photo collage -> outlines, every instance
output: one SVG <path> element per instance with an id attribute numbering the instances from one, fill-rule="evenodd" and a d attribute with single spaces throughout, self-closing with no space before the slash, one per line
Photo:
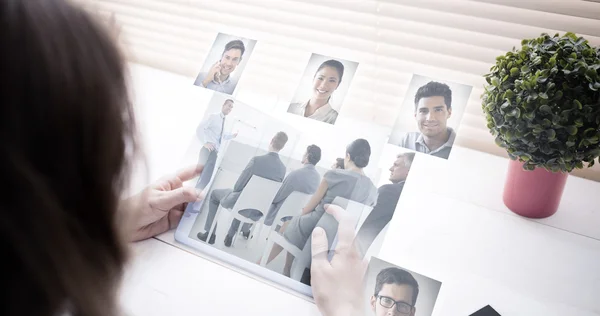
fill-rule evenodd
<path id="1" fill-rule="evenodd" d="M 381 126 L 347 117 L 343 106 L 360 66 L 360 62 L 318 53 L 311 53 L 292 98 L 270 112 L 235 97 L 247 65 L 252 64 L 252 55 L 260 41 L 219 32 L 193 84 L 212 93 L 205 115 L 199 119 L 195 137 L 186 157 L 204 168 L 195 186 L 205 194 L 204 200 L 188 205 L 175 237 L 178 241 L 294 290 L 310 295 L 311 232 L 318 226 L 325 230 L 331 249 L 335 250 L 338 223 L 325 209 L 329 204 L 341 206 L 355 220 L 356 244 L 362 256 L 370 260 L 365 286 L 365 299 L 370 310 L 366 315 L 386 315 L 385 311 L 396 308 L 401 315 L 431 315 L 441 284 L 437 281 L 380 260 L 375 257 L 382 243 L 414 161 L 425 154 L 444 160 L 452 159 L 452 148 L 472 87 L 460 84 L 414 74 L 393 126 Z"/>

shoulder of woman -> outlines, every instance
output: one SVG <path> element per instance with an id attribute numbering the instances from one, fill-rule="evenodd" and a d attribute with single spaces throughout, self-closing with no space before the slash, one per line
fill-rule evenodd
<path id="1" fill-rule="evenodd" d="M 337 169 L 333 170 L 330 170 L 326 172 L 324 176 L 324 180 L 327 179 L 331 180 L 332 179 L 338 179 L 346 175 L 348 175 L 347 174 L 346 170 L 342 169 Z"/>
<path id="2" fill-rule="evenodd" d="M 328 112 L 328 116 L 329 116 L 333 119 L 337 118 L 338 114 L 339 114 L 338 111 L 332 108 L 330 108 L 330 110 Z"/>
<path id="3" fill-rule="evenodd" d="M 323 121 L 326 123 L 333 124 L 336 122 L 338 116 L 338 112 L 335 109 L 331 108 L 330 108 L 328 112 L 326 114 Z"/>
<path id="4" fill-rule="evenodd" d="M 304 104 L 301 102 L 292 102 L 294 103 L 290 103 L 290 108 L 295 107 L 300 107 Z"/>
<path id="5" fill-rule="evenodd" d="M 377 192 L 378 190 L 378 189 L 373 182 L 373 180 L 369 177 L 368 176 L 363 174 L 362 176 L 365 180 L 367 184 L 368 187 L 370 187 L 370 190 L 373 191 Z"/>
<path id="6" fill-rule="evenodd" d="M 379 192 L 379 188 L 377 188 L 377 187 L 372 181 L 371 183 L 371 188 L 372 188 L 371 190 L 377 194 Z M 386 190 L 385 188 L 384 190 Z"/>
<path id="7" fill-rule="evenodd" d="M 291 103 L 288 108 L 288 112 L 291 113 L 298 114 L 302 109 L 304 105 L 304 103 L 297 102 L 295 103 Z"/>
<path id="8" fill-rule="evenodd" d="M 332 175 L 337 173 L 339 171 L 336 169 L 334 170 L 328 170 L 324 175 L 324 177 L 328 177 Z"/>

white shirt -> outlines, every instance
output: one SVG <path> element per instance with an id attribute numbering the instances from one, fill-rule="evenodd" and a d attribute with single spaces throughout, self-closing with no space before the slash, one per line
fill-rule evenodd
<path id="1" fill-rule="evenodd" d="M 225 133 L 224 127 L 225 121 L 225 115 L 221 112 L 212 114 L 201 123 L 198 127 L 196 132 L 198 138 L 203 144 L 210 143 L 214 144 L 216 150 L 218 150 L 223 140 L 228 140 L 233 138 L 233 135 L 230 133 Z"/>
<path id="2" fill-rule="evenodd" d="M 337 111 L 333 109 L 329 103 L 327 103 L 318 109 L 311 115 L 307 117 L 313 119 L 323 122 L 331 124 L 335 124 L 338 115 Z M 288 113 L 304 116 L 305 111 L 309 101 L 302 103 L 291 103 L 288 109 Z"/>

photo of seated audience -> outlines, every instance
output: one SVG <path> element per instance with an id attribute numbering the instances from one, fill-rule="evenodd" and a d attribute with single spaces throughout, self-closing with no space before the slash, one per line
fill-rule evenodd
<path id="1" fill-rule="evenodd" d="M 441 287 L 441 282 L 425 276 L 394 265 L 374 257 L 370 261 L 365 278 L 364 285 L 364 295 L 366 302 L 366 310 L 364 315 L 382 316 L 395 315 L 422 316 L 431 316 Z"/>
<path id="2" fill-rule="evenodd" d="M 216 237 L 214 231 L 217 227 L 216 223 L 213 224 L 218 207 L 221 205 L 226 208 L 232 208 L 237 201 L 241 193 L 249 182 L 252 177 L 255 176 L 271 180 L 279 183 L 282 182 L 286 172 L 286 168 L 279 156 L 279 151 L 284 148 L 288 140 L 288 136 L 283 132 L 278 132 L 271 141 L 268 153 L 258 156 L 253 157 L 246 166 L 234 185 L 233 189 L 220 189 L 212 190 L 209 199 L 209 210 L 208 217 L 204 225 L 205 232 L 197 234 L 199 240 L 206 241 L 209 235 L 209 231 L 213 231 L 208 240 L 208 244 L 214 244 Z M 232 240 L 240 222 L 235 220 L 232 223 L 224 242 L 227 247 L 231 246 Z"/>
<path id="3" fill-rule="evenodd" d="M 315 167 L 321 158 L 321 149 L 315 145 L 309 145 L 302 159 L 302 163 L 303 167 L 289 173 L 285 178 L 272 203 L 264 220 L 264 225 L 270 227 L 283 203 L 293 192 L 298 192 L 306 194 L 313 194 L 317 191 L 321 178 Z M 256 221 L 263 215 L 260 211 L 251 209 L 245 209 L 239 213 L 243 216 L 254 219 Z M 247 240 L 250 234 L 250 224 L 244 224 L 243 235 Z M 236 225 L 235 221 L 232 225 Z"/>
<path id="4" fill-rule="evenodd" d="M 415 151 L 446 159 L 450 156 L 453 144 L 457 136 L 456 131 L 459 125 L 472 90 L 471 86 L 423 77 L 415 74 L 412 79 L 389 140 L 390 144 L 395 145 Z"/>
<path id="5" fill-rule="evenodd" d="M 358 223 L 360 217 L 366 217 L 378 200 L 376 184 L 381 173 L 376 162 L 384 145 L 383 141 L 377 145 L 374 153 L 370 142 L 363 138 L 353 138 L 352 133 L 334 134 L 328 139 L 303 133 L 274 119 L 270 121 L 266 114 L 259 112 L 251 119 L 252 111 L 239 101 L 235 101 L 235 107 L 231 113 L 244 112 L 244 126 L 251 126 L 237 131 L 236 124 L 241 125 L 236 119 L 232 119 L 238 136 L 227 141 L 219 151 L 212 178 L 207 185 L 200 175 L 197 184 L 204 186 L 205 200 L 188 205 L 185 216 L 193 223 L 189 233 L 190 238 L 292 279 L 309 285 L 311 256 L 310 235 L 315 227 L 323 227 L 328 236 L 331 249 L 335 249 L 337 230 L 337 221 L 323 209 L 326 204 L 335 204 L 345 208 L 352 214 Z M 383 140 L 383 134 L 367 137 Z M 343 139 L 348 142 L 346 146 L 337 144 Z M 190 152 L 191 157 L 197 154 Z"/>
<path id="6" fill-rule="evenodd" d="M 345 168 L 327 171 L 316 192 L 302 209 L 301 215 L 294 217 L 283 225 L 281 230 L 286 241 L 299 249 L 304 249 L 310 247 L 308 241 L 311 233 L 315 227 L 322 227 L 326 232 L 331 249 L 337 230 L 337 223 L 330 214 L 325 213 L 325 205 L 333 203 L 336 198 L 341 198 L 351 200 L 367 206 L 374 206 L 377 196 L 377 190 L 371 179 L 364 175 L 363 168 L 369 164 L 371 149 L 369 143 L 364 139 L 357 139 L 348 145 L 344 161 Z M 293 253 L 287 252 L 283 274 L 291 277 L 291 269 L 294 258 Z M 280 254 L 283 249 L 282 245 L 276 244 L 272 249 L 266 262 L 267 265 Z M 308 277 L 304 277 L 304 281 L 308 280 Z"/>
<path id="7" fill-rule="evenodd" d="M 218 252 L 220 260 L 260 271 L 266 275 L 281 277 L 298 286 L 310 286 L 311 248 L 310 236 L 314 227 L 324 228 L 329 241 L 330 256 L 334 256 L 337 239 L 337 221 L 325 211 L 325 205 L 332 204 L 342 207 L 351 216 L 357 233 L 364 221 L 369 228 L 363 234 L 365 247 L 374 241 L 372 235 L 380 235 L 394 210 L 381 205 L 377 208 L 377 202 L 385 198 L 378 198 L 378 186 L 383 184 L 380 179 L 396 183 L 404 180 L 403 170 L 409 165 L 403 158 L 398 177 L 388 176 L 388 168 L 397 156 L 390 157 L 384 167 L 380 160 L 384 150 L 387 130 L 378 127 L 348 128 L 354 124 L 332 130 L 328 126 L 317 122 L 309 124 L 304 120 L 281 120 L 237 99 L 221 93 L 213 93 L 202 118 L 198 119 L 196 134 L 181 164 L 204 164 L 204 171 L 194 180 L 196 189 L 203 191 L 204 198 L 187 206 L 175 238 L 201 251 Z"/>

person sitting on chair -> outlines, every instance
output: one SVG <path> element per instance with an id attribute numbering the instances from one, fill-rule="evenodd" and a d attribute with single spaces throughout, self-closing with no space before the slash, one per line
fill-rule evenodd
<path id="1" fill-rule="evenodd" d="M 211 192 L 210 197 L 209 210 L 205 226 L 205 232 L 196 234 L 198 238 L 203 241 L 207 240 L 209 232 L 220 204 L 226 208 L 233 208 L 241 193 L 252 177 L 254 175 L 278 182 L 282 182 L 286 172 L 286 168 L 280 158 L 278 153 L 287 144 L 288 136 L 283 132 L 278 132 L 271 141 L 269 147 L 269 152 L 264 155 L 253 157 L 249 162 L 239 177 L 233 189 L 216 189 Z M 225 245 L 229 247 L 234 236 L 229 232 L 225 239 Z M 215 232 L 217 225 L 209 239 L 209 244 L 214 244 L 216 237 Z"/>
<path id="2" fill-rule="evenodd" d="M 363 257 L 375 239 L 381 232 L 385 226 L 389 223 L 393 216 L 411 166 L 415 156 L 415 153 L 410 152 L 408 153 L 399 154 L 390 169 L 390 174 L 389 181 L 392 183 L 382 185 L 378 190 L 378 195 L 377 202 L 373 209 L 366 218 L 359 230 L 356 237 L 355 242 L 361 254 Z"/>
<path id="3" fill-rule="evenodd" d="M 325 205 L 330 204 L 338 197 L 354 201 L 369 206 L 374 205 L 377 197 L 377 189 L 363 170 L 368 165 L 371 152 L 371 147 L 366 139 L 357 139 L 347 146 L 344 165 L 346 169 L 336 170 L 331 170 L 326 173 L 317 190 L 300 214 L 284 224 L 280 231 L 284 232 L 285 239 L 299 249 L 303 249 L 313 230 L 317 225 L 325 230 L 330 246 L 337 231 L 337 222 L 325 214 Z M 288 252 L 283 275 L 290 277 L 291 269 L 294 257 Z M 280 245 L 274 244 L 266 264 L 271 262 L 283 249 Z"/>
<path id="4" fill-rule="evenodd" d="M 331 169 L 333 170 L 340 169 L 344 169 L 344 159 L 342 158 L 336 158 L 336 161 L 333 165 L 332 163 Z"/>
<path id="5" fill-rule="evenodd" d="M 303 167 L 289 173 L 284 180 L 273 201 L 264 221 L 265 226 L 271 226 L 279 210 L 286 199 L 295 191 L 308 194 L 315 193 L 319 185 L 321 178 L 315 167 L 321 158 L 321 149 L 315 145 L 309 145 L 302 159 Z M 264 215 L 258 210 L 250 209 L 239 211 L 239 214 L 257 221 Z M 247 223 L 243 225 L 242 231 L 245 238 L 249 238 L 251 224 Z M 239 221 L 234 219 L 230 231 L 236 232 L 239 225 Z"/>

